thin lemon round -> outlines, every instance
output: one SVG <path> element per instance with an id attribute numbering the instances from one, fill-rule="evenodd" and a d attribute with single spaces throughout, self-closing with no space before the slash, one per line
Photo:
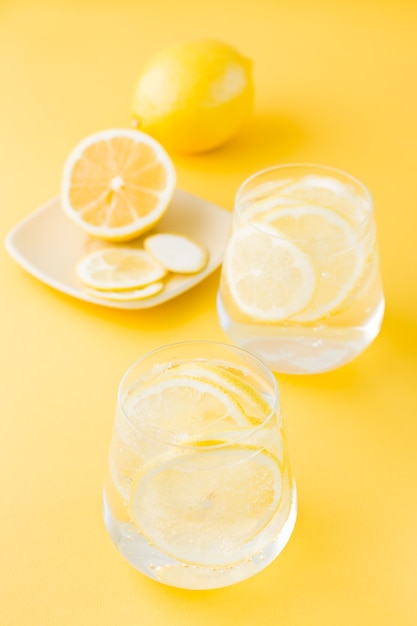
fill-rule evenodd
<path id="1" fill-rule="evenodd" d="M 164 283 L 162 281 L 158 281 L 140 288 L 134 288 L 121 291 L 112 291 L 106 290 L 106 291 L 90 288 L 86 288 L 85 291 L 90 295 L 98 298 L 120 302 L 128 302 L 146 299 L 155 295 L 163 291 L 164 287 Z"/>
<path id="2" fill-rule="evenodd" d="M 231 296 L 241 312 L 256 320 L 266 322 L 277 322 L 291 317 L 305 309 L 313 297 L 316 289 L 316 275 L 306 254 L 275 229 L 264 225 L 261 231 L 250 225 L 245 225 L 235 230 L 230 241 L 224 262 L 225 274 Z"/>
<path id="3" fill-rule="evenodd" d="M 85 256 L 78 264 L 76 269 L 78 277 L 86 285 L 94 289 L 106 291 L 120 291 L 143 287 L 157 282 L 166 275 L 166 270 L 143 250 L 125 247 L 121 248 L 112 247 L 97 250 Z"/>
<path id="4" fill-rule="evenodd" d="M 314 296 L 303 311 L 293 316 L 294 321 L 306 322 L 315 321 L 328 315 L 343 303 L 358 283 L 364 269 L 365 261 L 364 247 L 351 223 L 337 211 L 320 206 L 302 204 L 297 206 L 279 207 L 258 215 L 257 219 L 263 223 L 276 228 L 278 232 L 297 244 L 308 256 L 317 278 L 317 286 Z"/>
<path id="5" fill-rule="evenodd" d="M 358 225 L 366 219 L 369 214 L 369 198 L 364 198 L 362 193 L 358 193 L 354 185 L 342 182 L 333 177 L 310 174 L 295 178 L 291 178 L 281 182 L 280 189 L 280 194 L 284 197 L 298 201 L 299 205 L 306 204 L 335 210 L 353 224 Z"/>
<path id="6" fill-rule="evenodd" d="M 111 241 L 129 241 L 148 230 L 160 220 L 169 206 L 175 188 L 176 174 L 172 161 L 162 146 L 154 139 L 145 133 L 130 129 L 112 129 L 97 133 L 85 138 L 72 151 L 65 163 L 62 180 L 61 199 L 64 212 L 83 230 L 93 236 Z"/>
<path id="7" fill-rule="evenodd" d="M 142 70 L 135 89 L 133 103 L 133 120 L 140 128 L 156 137 L 167 149 L 182 153 L 198 153 L 213 149 L 225 143 L 235 135 L 252 113 L 254 97 L 251 62 L 231 46 L 221 41 L 209 40 L 198 40 L 176 44 L 163 50 L 152 58 Z"/>
<path id="8" fill-rule="evenodd" d="M 261 533 L 271 520 L 279 505 L 282 495 L 282 476 L 279 462 L 265 450 L 236 445 L 229 448 L 225 448 L 192 452 L 170 460 L 138 476 L 132 490 L 130 512 L 132 519 L 150 543 L 166 554 L 185 563 L 209 566 L 225 566 L 247 559 L 263 547 L 259 540 Z"/>
<path id="9" fill-rule="evenodd" d="M 229 393 L 220 386 L 211 381 L 198 379 L 185 375 L 163 375 L 151 378 L 150 384 L 142 386 L 137 394 L 129 400 L 127 408 L 130 420 L 153 437 L 163 440 L 180 443 L 184 441 L 188 442 L 194 437 L 202 438 L 229 429 L 240 426 L 246 426 L 250 423 L 239 405 Z"/>
<path id="10" fill-rule="evenodd" d="M 183 235 L 168 233 L 155 233 L 145 238 L 143 243 L 144 249 L 169 271 L 177 273 L 191 274 L 199 272 L 206 266 L 208 258 L 207 251 L 200 245 Z"/>
<path id="11" fill-rule="evenodd" d="M 200 362 L 195 361 L 180 364 L 173 369 L 174 375 L 183 374 L 202 380 L 210 381 L 218 385 L 232 397 L 237 401 L 247 417 L 249 423 L 253 426 L 259 425 L 267 419 L 271 412 L 271 407 L 261 392 L 256 389 L 250 384 L 244 380 L 243 376 L 239 376 L 221 366 L 210 363 Z"/>

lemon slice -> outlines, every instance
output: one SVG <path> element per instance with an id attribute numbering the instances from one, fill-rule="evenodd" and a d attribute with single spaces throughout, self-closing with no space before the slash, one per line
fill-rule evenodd
<path id="1" fill-rule="evenodd" d="M 140 300 L 148 298 L 158 294 L 164 289 L 164 282 L 159 281 L 145 286 L 145 287 L 134 289 L 129 289 L 121 291 L 106 291 L 90 288 L 86 288 L 85 291 L 91 295 L 103 299 L 124 302 Z"/>
<path id="2" fill-rule="evenodd" d="M 262 533 L 278 508 L 283 491 L 281 469 L 277 460 L 266 451 L 247 446 L 235 446 L 230 448 L 193 452 L 170 460 L 138 477 L 133 487 L 130 505 L 130 513 L 134 522 L 150 543 L 166 554 L 186 563 L 210 566 L 222 566 L 235 563 L 248 558 L 263 548 Z"/>
<path id="3" fill-rule="evenodd" d="M 268 211 L 257 217 L 263 224 L 276 228 L 278 232 L 293 241 L 308 254 L 311 265 L 317 277 L 317 286 L 314 296 L 303 311 L 292 316 L 292 319 L 303 322 L 315 321 L 329 314 L 342 304 L 356 286 L 363 272 L 365 264 L 365 250 L 354 228 L 348 220 L 337 212 L 328 208 L 312 205 L 298 205 L 300 206 L 282 207 Z"/>
<path id="4" fill-rule="evenodd" d="M 126 248 L 105 248 L 94 251 L 83 258 L 77 266 L 77 275 L 84 284 L 95 289 L 113 291 L 143 287 L 158 281 L 166 275 L 166 270 L 143 250 Z"/>
<path id="5" fill-rule="evenodd" d="M 359 193 L 353 184 L 342 182 L 332 177 L 313 175 L 307 175 L 300 178 L 295 178 L 287 180 L 285 185 L 280 192 L 282 196 L 302 204 L 309 204 L 330 209 L 337 212 L 352 223 L 359 224 L 365 219 L 369 213 L 369 198 L 363 197 L 363 193 Z"/>
<path id="6" fill-rule="evenodd" d="M 208 256 L 206 250 L 200 245 L 185 236 L 176 234 L 164 233 L 158 233 L 148 236 L 144 241 L 144 248 L 150 254 L 168 270 L 172 272 L 191 274 L 201 271 L 206 265 Z"/>
<path id="7" fill-rule="evenodd" d="M 277 322 L 291 317 L 305 309 L 312 299 L 316 288 L 316 276 L 308 257 L 302 250 L 289 241 L 274 228 L 263 225 L 261 231 L 249 225 L 245 225 L 235 231 L 231 238 L 224 263 L 226 279 L 233 299 L 237 307 L 245 314 L 256 320 L 267 322 Z"/>
<path id="8" fill-rule="evenodd" d="M 237 401 L 252 425 L 258 425 L 266 420 L 271 412 L 271 407 L 263 395 L 251 385 L 244 380 L 242 376 L 236 374 L 220 366 L 209 363 L 193 361 L 178 365 L 173 369 L 174 374 L 182 373 L 200 380 L 210 381 L 218 385 L 229 394 Z"/>
<path id="9" fill-rule="evenodd" d="M 150 384 L 141 386 L 133 397 L 128 401 L 127 408 L 129 419 L 144 431 L 158 439 L 181 443 L 190 441 L 194 436 L 200 439 L 211 434 L 251 424 L 239 405 L 230 394 L 220 386 L 211 381 L 199 379 L 184 375 L 173 376 L 151 379 Z"/>
<path id="10" fill-rule="evenodd" d="M 76 146 L 66 160 L 63 173 L 61 197 L 63 209 L 70 218 L 85 231 L 94 236 L 112 241 L 128 241 L 149 229 L 159 221 L 166 210 L 174 192 L 176 177 L 175 170 L 170 158 L 161 145 L 147 134 L 132 129 L 110 129 L 87 137 Z"/>

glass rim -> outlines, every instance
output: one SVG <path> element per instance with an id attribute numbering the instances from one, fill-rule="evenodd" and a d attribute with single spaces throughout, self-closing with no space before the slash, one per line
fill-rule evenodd
<path id="1" fill-rule="evenodd" d="M 372 195 L 367 186 L 361 180 L 349 173 L 339 168 L 318 163 L 302 162 L 291 162 L 267 167 L 257 171 L 246 178 L 239 186 L 235 194 L 234 207 L 234 216 L 238 215 L 242 218 L 253 228 L 259 232 L 267 234 L 276 239 L 289 239 L 281 235 L 268 232 L 264 229 L 258 227 L 252 222 L 246 218 L 243 211 L 239 209 L 239 202 L 245 188 L 253 181 L 257 178 L 275 171 L 292 170 L 299 168 L 304 168 L 311 171 L 306 174 L 313 174 L 315 169 L 318 172 L 328 173 L 329 177 L 335 178 L 338 176 L 346 179 L 360 189 L 363 194 L 365 200 L 368 204 L 364 218 L 354 225 L 349 222 L 355 233 L 362 230 L 373 218 L 373 214 L 374 204 Z M 343 235 L 332 237 L 323 237 L 314 241 L 334 241 L 343 237 Z M 310 241 L 310 239 L 303 237 L 295 237 L 290 240 L 296 242 Z"/>
<path id="2" fill-rule="evenodd" d="M 131 364 L 122 377 L 119 384 L 117 394 L 117 402 L 123 417 L 136 432 L 160 444 L 172 447 L 196 451 L 221 449 L 237 443 L 253 435 L 264 428 L 268 424 L 279 407 L 280 396 L 280 392 L 278 384 L 273 372 L 265 362 L 255 355 L 241 347 L 226 343 L 212 340 L 188 340 L 164 345 L 147 352 Z M 212 445 L 195 445 L 171 441 L 164 437 L 157 437 L 147 430 L 142 428 L 130 419 L 125 408 L 122 396 L 124 386 L 128 377 L 136 367 L 150 357 L 171 349 L 185 347 L 198 346 L 199 344 L 209 346 L 217 346 L 222 349 L 226 349 L 245 357 L 257 364 L 261 369 L 263 374 L 272 385 L 273 393 L 273 403 L 267 416 L 261 423 L 248 429 L 249 432 L 245 432 L 235 438 L 230 439 L 226 442 Z M 244 428 L 236 430 L 238 434 Z M 204 361 L 204 356 L 199 359 Z"/>

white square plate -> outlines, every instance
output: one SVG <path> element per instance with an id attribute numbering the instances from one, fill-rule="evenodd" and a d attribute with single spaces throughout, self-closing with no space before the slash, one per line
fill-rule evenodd
<path id="1" fill-rule="evenodd" d="M 27 217 L 11 230 L 6 239 L 6 247 L 11 256 L 28 272 L 50 286 L 76 298 L 111 308 L 136 309 L 153 307 L 179 295 L 199 283 L 221 265 L 232 219 L 230 212 L 197 196 L 181 190 L 177 190 L 164 216 L 152 232 L 180 233 L 187 236 L 207 249 L 209 257 L 208 264 L 202 271 L 192 275 L 169 274 L 166 280 L 165 290 L 154 296 L 143 300 L 121 302 L 108 300 L 90 295 L 84 288 L 76 273 L 76 267 L 81 258 L 95 249 L 116 245 L 88 236 L 65 215 L 62 209 L 59 196 L 52 199 Z M 149 232 L 132 242 L 118 245 L 141 248 L 143 239 Z"/>

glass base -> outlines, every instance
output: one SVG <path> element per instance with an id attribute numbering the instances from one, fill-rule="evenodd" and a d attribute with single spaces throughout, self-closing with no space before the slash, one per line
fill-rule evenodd
<path id="1" fill-rule="evenodd" d="M 128 562 L 140 572 L 157 581 L 174 587 L 188 589 L 205 590 L 225 587 L 242 581 L 254 575 L 262 570 L 276 558 L 286 545 L 293 531 L 297 515 L 297 505 L 296 490 L 294 486 L 291 508 L 287 519 L 278 535 L 261 551 L 244 561 L 227 566 L 215 567 L 201 566 L 182 563 L 158 550 L 155 546 L 150 545 L 146 539 L 141 535 L 133 524 L 118 521 L 112 512 L 104 490 L 103 497 L 104 520 L 108 532 L 115 546 Z"/>
<path id="2" fill-rule="evenodd" d="M 376 337 L 380 330 L 384 313 L 384 300 L 381 301 L 373 314 L 364 325 L 355 327 L 337 328 L 323 325 L 319 327 L 274 327 L 263 325 L 238 324 L 229 317 L 218 293 L 217 300 L 217 308 L 221 327 L 235 344 L 247 350 L 262 359 L 275 372 L 290 374 L 312 374 L 330 371 L 348 363 L 360 354 Z"/>

